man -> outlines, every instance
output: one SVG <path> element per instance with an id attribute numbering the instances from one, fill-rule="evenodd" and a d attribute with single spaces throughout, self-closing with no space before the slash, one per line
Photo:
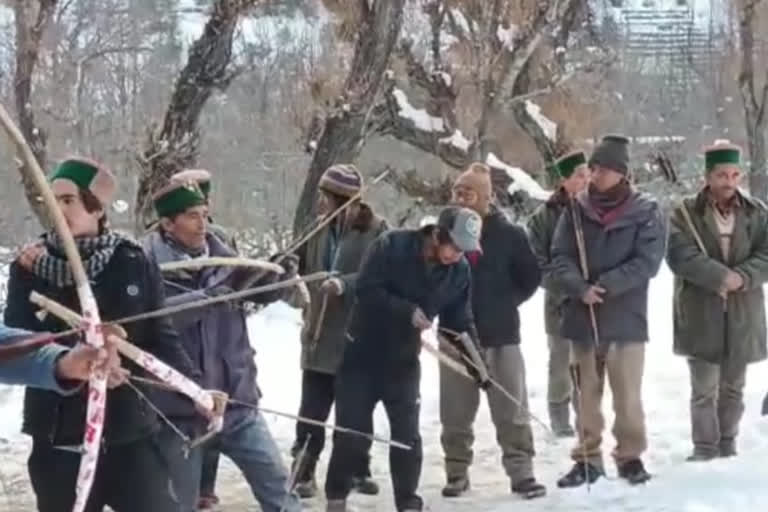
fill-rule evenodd
<path id="1" fill-rule="evenodd" d="M 288 474 L 263 416 L 255 410 L 260 396 L 256 383 L 256 367 L 247 329 L 245 313 L 239 303 L 223 303 L 189 311 L 172 317 L 184 347 L 201 373 L 205 388 L 223 391 L 240 403 L 230 403 L 225 412 L 223 430 L 209 441 L 209 447 L 230 457 L 242 471 L 262 509 L 266 512 L 298 512 L 301 508 L 297 498 L 288 488 Z M 148 236 L 144 243 L 147 253 L 159 264 L 205 256 L 230 257 L 235 255 L 226 244 L 207 231 L 208 221 L 207 201 L 195 182 L 172 182 L 155 195 L 154 204 L 159 220 L 159 229 Z M 241 288 L 242 284 L 252 280 L 253 269 L 229 267 L 208 267 L 198 270 L 182 270 L 166 273 L 167 304 L 177 304 L 207 296 L 224 294 Z M 184 512 L 190 512 L 196 509 L 203 461 L 203 449 L 193 449 L 188 459 L 172 437 L 165 445 L 165 452 L 170 461 L 171 482 Z M 168 417 L 185 428 L 190 436 L 201 434 L 192 420 L 194 413 L 187 403 L 176 403 L 169 394 L 163 408 Z M 287 278 L 295 274 L 295 260 L 286 257 L 284 264 L 288 267 Z M 276 300 L 276 294 L 256 296 L 259 301 Z"/>
<path id="2" fill-rule="evenodd" d="M 48 343 L 41 346 L 35 342 L 40 339 L 41 334 L 8 327 L 0 322 L 0 383 L 8 385 L 21 385 L 54 391 L 63 395 L 69 395 L 80 391 L 80 382 L 88 380 L 93 369 L 103 366 L 109 369 L 110 384 L 113 388 L 123 382 L 127 372 L 120 367 L 120 361 L 116 351 L 80 344 L 72 348 L 54 343 Z M 108 335 L 107 343 L 112 341 Z"/>
<path id="3" fill-rule="evenodd" d="M 671 217 L 667 262 L 675 277 L 674 314 L 674 353 L 688 357 L 691 385 L 690 411 L 692 426 L 693 452 L 688 461 L 703 461 L 736 455 L 736 440 L 744 407 L 743 396 L 747 364 L 766 359 L 766 327 L 763 285 L 768 279 L 768 211 L 764 203 L 739 191 L 742 176 L 739 147 L 725 142 L 719 142 L 705 151 L 705 186 L 696 195 L 684 199 L 675 209 Z"/>
<path id="4" fill-rule="evenodd" d="M 596 146 L 589 162 L 592 173 L 589 189 L 582 192 L 560 218 L 554 234 L 552 249 L 554 275 L 558 287 L 565 295 L 560 335 L 572 341 L 579 398 L 579 414 L 577 419 L 578 443 L 572 452 L 574 467 L 558 481 L 558 487 L 573 487 L 594 481 L 604 474 L 601 446 L 604 422 L 601 410 L 603 359 L 613 394 L 615 418 L 613 431 L 617 444 L 612 454 L 620 476 L 633 484 L 645 482 L 650 478 L 640 458 L 647 444 L 641 393 L 645 346 L 648 339 L 647 302 L 649 280 L 657 273 L 664 254 L 665 232 L 663 220 L 656 202 L 634 190 L 627 178 L 629 162 L 629 141 L 625 137 L 608 135 Z M 586 261 L 586 277 L 583 266 Z"/>
<path id="5" fill-rule="evenodd" d="M 450 207 L 442 211 L 436 224 L 417 229 L 391 231 L 380 236 L 367 251 L 356 284 L 356 302 L 352 310 L 348 333 L 349 339 L 338 375 L 336 389 L 336 424 L 365 432 L 372 432 L 374 407 L 382 401 L 389 417 L 391 438 L 412 447 L 409 451 L 394 447 L 390 449 L 390 470 L 394 493 L 395 509 L 399 512 L 422 511 L 423 501 L 416 493 L 421 473 L 422 449 L 419 431 L 419 403 L 421 331 L 431 328 L 434 317 L 439 316 L 441 326 L 477 338 L 470 305 L 470 268 L 462 253 L 478 250 L 482 220 L 478 214 L 468 209 Z M 328 512 L 345 512 L 347 497 L 352 487 L 355 473 L 365 460 L 369 444 L 359 438 L 336 433 L 325 485 Z"/>
<path id="6" fill-rule="evenodd" d="M 304 326 L 301 333 L 302 347 L 302 392 L 299 416 L 323 422 L 327 420 L 334 402 L 336 376 L 344 352 L 346 323 L 352 306 L 356 276 L 366 249 L 387 227 L 386 222 L 375 214 L 369 206 L 358 199 L 346 207 L 324 228 L 297 251 L 300 259 L 299 272 L 303 274 L 332 270 L 342 274 L 317 285 L 309 284 L 311 299 L 310 306 L 304 310 Z M 363 186 L 362 174 L 353 166 L 340 164 L 330 167 L 322 176 L 319 183 L 320 199 L 319 204 L 321 215 L 328 215 L 336 212 L 353 197 L 358 196 Z M 303 498 L 314 497 L 317 492 L 315 468 L 325 442 L 325 428 L 297 421 L 296 439 L 291 453 L 296 459 L 306 445 L 301 467 L 297 472 L 297 492 Z M 374 495 L 378 493 L 378 486 L 371 478 L 368 456 L 365 462 L 357 471 L 354 478 L 354 488 L 364 494 Z"/>
<path id="7" fill-rule="evenodd" d="M 220 225 L 215 223 L 210 214 L 212 208 L 211 193 L 212 189 L 211 178 L 211 173 L 203 169 L 186 169 L 171 176 L 170 181 L 173 182 L 185 183 L 192 182 L 196 183 L 206 199 L 209 210 L 208 225 L 208 231 L 213 234 L 226 243 L 235 251 L 237 251 L 236 239 L 227 229 Z"/>
<path id="8" fill-rule="evenodd" d="M 212 203 L 210 198 L 212 186 L 210 172 L 203 169 L 187 169 L 171 175 L 170 182 L 186 183 L 195 182 L 206 199 L 209 212 L 207 230 L 229 246 L 233 251 L 237 252 L 236 238 L 227 230 L 214 222 L 210 214 Z M 198 510 L 209 510 L 219 503 L 219 499 L 215 493 L 215 485 L 218 471 L 219 459 L 219 453 L 212 449 L 204 449 L 200 488 L 200 496 L 198 504 Z"/>
<path id="9" fill-rule="evenodd" d="M 556 436 L 570 437 L 575 434 L 570 422 L 570 405 L 577 407 L 577 401 L 573 399 L 570 371 L 571 351 L 571 341 L 560 336 L 559 327 L 564 296 L 557 288 L 553 274 L 551 250 L 551 242 L 558 220 L 573 198 L 585 188 L 589 178 L 586 156 L 582 151 L 566 154 L 553 164 L 553 173 L 558 179 L 557 189 L 546 203 L 541 205 L 530 218 L 528 228 L 531 247 L 538 260 L 542 275 L 542 286 L 545 290 L 545 330 L 548 339 L 549 353 L 547 399 L 551 427 Z"/>
<path id="10" fill-rule="evenodd" d="M 489 388 L 487 396 L 492 419 L 496 428 L 497 440 L 502 451 L 502 464 L 511 482 L 512 492 L 529 499 L 545 495 L 546 489 L 534 477 L 532 460 L 535 452 L 528 410 L 524 360 L 520 348 L 520 320 L 517 308 L 532 296 L 539 284 L 541 276 L 536 259 L 531 250 L 524 230 L 508 221 L 504 213 L 491 204 L 493 198 L 490 169 L 482 163 L 474 163 L 456 179 L 453 188 L 453 202 L 478 213 L 483 218 L 480 242 L 483 252 L 467 254 L 472 274 L 472 308 L 479 336 L 482 357 L 490 374 L 520 402 L 515 404 L 495 388 Z M 472 426 L 479 407 L 480 391 L 474 383 L 446 367 L 440 366 L 440 414 L 442 426 L 441 442 L 445 456 L 447 483 L 442 492 L 445 497 L 458 497 L 470 488 L 468 470 L 473 458 L 472 446 L 474 439 Z"/>

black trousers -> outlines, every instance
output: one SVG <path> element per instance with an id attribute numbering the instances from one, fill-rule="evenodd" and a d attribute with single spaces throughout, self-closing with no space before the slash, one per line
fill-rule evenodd
<path id="1" fill-rule="evenodd" d="M 300 416 L 318 421 L 327 422 L 332 407 L 336 398 L 336 375 L 307 370 L 303 370 L 302 379 L 302 392 L 299 412 Z M 316 463 L 325 445 L 326 437 L 325 428 L 301 422 L 296 423 L 296 437 L 291 452 L 293 457 L 297 457 L 306 442 L 307 446 L 305 461 L 298 477 L 298 481 L 305 481 L 311 478 L 314 472 Z M 370 477 L 370 448 L 372 443 L 369 443 L 366 455 L 359 468 L 355 470 L 354 477 Z"/>
<path id="2" fill-rule="evenodd" d="M 401 512 L 406 509 L 421 510 L 423 506 L 422 499 L 416 493 L 420 478 L 422 463 L 422 445 L 419 429 L 420 395 L 420 366 L 417 362 L 409 367 L 400 367 L 396 369 L 366 368 L 353 365 L 343 365 L 337 378 L 336 393 L 336 424 L 367 433 L 373 433 L 373 413 L 378 402 L 382 401 L 388 417 L 392 439 L 411 446 L 410 451 L 391 446 L 389 454 L 390 470 L 393 487 L 396 509 Z M 351 490 L 355 469 L 363 463 L 370 442 L 362 437 L 336 432 L 325 485 L 327 499 L 346 499 Z"/>
<path id="3" fill-rule="evenodd" d="M 179 510 L 179 505 L 173 496 L 166 463 L 160 452 L 155 438 L 151 437 L 122 445 L 108 447 L 100 457 L 94 482 L 86 508 L 86 512 L 100 512 L 107 506 L 118 512 L 173 512 Z M 39 512 L 71 512 L 75 498 L 75 488 L 81 455 L 77 453 L 54 448 L 46 439 L 34 439 L 32 451 L 28 461 L 28 470 L 32 486 L 35 493 Z"/>

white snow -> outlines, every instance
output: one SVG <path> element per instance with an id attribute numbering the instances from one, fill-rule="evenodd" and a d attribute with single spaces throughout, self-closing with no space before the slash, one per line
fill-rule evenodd
<path id="1" fill-rule="evenodd" d="M 115 201 L 114 201 L 112 205 L 113 210 L 118 213 L 125 213 L 129 208 L 129 204 L 125 200 L 119 199 Z"/>
<path id="2" fill-rule="evenodd" d="M 441 79 L 446 86 L 450 88 L 452 85 L 452 78 L 450 74 L 444 71 L 440 71 L 438 75 L 442 78 Z"/>
<path id="3" fill-rule="evenodd" d="M 508 187 L 508 191 L 511 195 L 519 191 L 524 191 L 532 198 L 545 201 L 550 197 L 551 192 L 544 189 L 528 174 L 520 168 L 511 166 L 503 162 L 494 153 L 489 153 L 486 159 L 486 164 L 494 168 L 504 170 L 513 181 Z"/>
<path id="4" fill-rule="evenodd" d="M 409 101 L 405 93 L 401 90 L 397 88 L 393 90 L 393 94 L 398 104 L 399 110 L 399 116 L 405 119 L 412 121 L 417 129 L 430 132 L 440 132 L 444 131 L 444 124 L 442 119 L 428 114 L 425 109 L 419 109 L 412 106 Z"/>
<path id="5" fill-rule="evenodd" d="M 515 38 L 518 32 L 518 27 L 512 23 L 508 28 L 505 28 L 500 24 L 497 29 L 497 37 L 504 47 L 506 49 L 511 52 L 514 51 L 514 44 Z"/>
<path id="6" fill-rule="evenodd" d="M 438 139 L 441 144 L 448 144 L 453 146 L 463 151 L 468 151 L 471 144 L 470 140 L 466 138 L 460 130 L 455 129 L 451 136 Z"/>
<path id="7" fill-rule="evenodd" d="M 465 34 L 469 34 L 470 30 L 469 24 L 466 18 L 462 12 L 457 8 L 452 8 L 451 12 L 457 24 L 459 29 L 463 31 Z"/>
<path id="8" fill-rule="evenodd" d="M 688 410 L 689 388 L 686 360 L 672 355 L 671 307 L 674 281 L 665 266 L 651 283 L 650 340 L 647 349 L 643 390 L 649 442 L 645 460 L 654 477 L 646 486 L 631 487 L 616 478 L 609 454 L 614 442 L 610 432 L 613 419 L 609 386 L 603 401 L 606 424 L 603 446 L 610 478 L 599 480 L 588 493 L 586 488 L 563 490 L 556 488 L 555 479 L 570 467 L 569 451 L 573 440 L 553 440 L 534 422 L 536 453 L 534 464 L 537 477 L 548 486 L 548 496 L 528 503 L 510 495 L 508 481 L 502 469 L 495 434 L 484 399 L 475 424 L 475 462 L 471 470 L 473 488 L 467 496 L 450 501 L 439 496 L 444 477 L 440 440 L 438 366 L 430 354 L 422 353 L 422 390 L 421 427 L 424 445 L 424 460 L 420 490 L 432 512 L 508 512 L 512 510 L 551 512 L 594 511 L 617 512 L 729 512 L 762 510 L 768 500 L 768 420 L 759 416 L 759 408 L 768 383 L 764 377 L 768 368 L 765 362 L 750 367 L 745 394 L 746 409 L 739 438 L 740 457 L 697 465 L 683 461 L 691 450 Z M 264 393 L 263 406 L 294 414 L 298 410 L 301 388 L 301 376 L 299 366 L 301 314 L 283 303 L 272 304 L 248 320 L 259 368 L 259 384 Z M 531 412 L 546 423 L 547 345 L 543 329 L 543 295 L 541 291 L 521 307 L 522 335 Z M 30 492 L 23 466 L 28 452 L 28 440 L 18 435 L 22 389 L 0 389 L 0 433 L 15 440 L 0 449 L 5 459 L 0 476 L 7 476 L 13 466 L 21 492 Z M 372 450 L 373 477 L 383 486 L 379 497 L 352 495 L 349 502 L 361 512 L 392 511 L 387 449 L 376 443 Z M 282 450 L 287 465 L 295 426 L 293 421 L 266 415 L 269 426 Z M 244 484 L 234 488 L 224 476 L 219 483 L 222 510 L 227 510 L 233 491 L 239 501 L 253 503 Z M 390 430 L 381 406 L 375 412 L 375 432 L 387 438 Z M 332 447 L 327 443 L 317 475 L 322 490 L 325 475 L 325 465 Z M 324 499 L 307 500 L 305 510 L 312 512 L 324 511 Z M 223 476 L 237 474 L 230 462 L 223 458 Z M 242 510 L 257 511 L 255 504 Z"/>
<path id="9" fill-rule="evenodd" d="M 527 99 L 526 104 L 526 109 L 529 114 L 539 126 L 550 141 L 556 141 L 557 133 L 557 124 L 548 118 L 542 113 L 539 105 Z"/>

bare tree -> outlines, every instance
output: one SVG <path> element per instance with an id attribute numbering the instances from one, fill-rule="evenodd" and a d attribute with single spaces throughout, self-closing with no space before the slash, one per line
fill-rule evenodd
<path id="1" fill-rule="evenodd" d="M 326 113 L 324 126 L 305 180 L 294 218 L 294 233 L 300 232 L 310 219 L 315 206 L 316 190 L 322 173 L 331 165 L 338 162 L 353 162 L 359 154 L 366 134 L 366 127 L 402 26 L 404 0 L 358 0 L 358 5 L 360 20 L 352 63 L 341 93 L 330 111 Z"/>
<path id="2" fill-rule="evenodd" d="M 757 48 L 755 48 L 755 31 L 758 21 L 757 9 L 763 0 L 740 0 L 739 11 L 739 31 L 741 47 L 741 67 L 738 80 L 744 111 L 746 132 L 747 136 L 750 161 L 750 191 L 754 196 L 764 199 L 768 196 L 768 177 L 766 167 L 766 105 L 768 101 L 768 70 L 761 88 L 759 85 L 755 70 Z"/>
<path id="3" fill-rule="evenodd" d="M 203 108 L 214 91 L 226 89 L 236 74 L 230 67 L 234 33 L 240 19 L 245 12 L 256 4 L 258 0 L 216 0 L 202 34 L 191 47 L 186 65 L 180 72 L 160 130 L 150 132 L 148 141 L 139 160 L 141 172 L 135 205 L 136 229 L 140 233 L 152 218 L 151 203 L 152 194 L 166 183 L 170 176 L 181 169 L 194 165 L 198 156 L 200 137 L 198 123 Z"/>
<path id="4" fill-rule="evenodd" d="M 13 5 L 15 18 L 16 40 L 16 63 L 14 77 L 14 88 L 15 104 L 21 132 L 27 140 L 39 164 L 45 169 L 46 163 L 46 139 L 44 131 L 36 126 L 32 103 L 32 79 L 38 61 L 43 34 L 50 23 L 58 0 L 16 0 Z M 44 226 L 48 226 L 48 218 L 34 183 L 27 176 L 32 173 L 21 172 L 22 181 L 27 199 L 36 216 Z"/>

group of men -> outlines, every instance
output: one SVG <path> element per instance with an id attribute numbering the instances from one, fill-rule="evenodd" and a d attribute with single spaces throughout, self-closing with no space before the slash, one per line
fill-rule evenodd
<path id="1" fill-rule="evenodd" d="M 474 422 L 482 393 L 486 394 L 511 492 L 528 500 L 545 495 L 547 489 L 534 477 L 534 448 L 517 309 L 541 286 L 545 289 L 545 330 L 550 351 L 548 403 L 552 431 L 560 437 L 576 436 L 572 467 L 556 483 L 562 489 L 593 482 L 606 473 L 601 448 L 604 425 L 601 404 L 606 374 L 613 396 L 615 449 L 611 452 L 620 477 L 635 485 L 650 479 L 641 458 L 648 445 L 641 394 L 647 326 L 648 285 L 665 258 L 675 277 L 674 314 L 675 353 L 688 357 L 691 381 L 692 462 L 735 455 L 747 364 L 766 358 L 766 325 L 762 286 L 768 278 L 768 208 L 741 191 L 740 148 L 722 141 L 705 150 L 705 184 L 697 194 L 676 204 L 667 223 L 656 201 L 635 189 L 631 183 L 629 139 L 611 134 L 598 142 L 589 158 L 581 150 L 565 154 L 549 167 L 559 180 L 555 192 L 529 219 L 527 230 L 510 222 L 494 204 L 490 168 L 474 162 L 454 182 L 452 204 L 441 211 L 436 221 L 417 229 L 393 229 L 363 201 L 364 177 L 353 165 L 333 165 L 319 182 L 318 215 L 331 218 L 295 255 L 277 254 L 271 259 L 285 269 L 279 277 L 239 266 L 183 267 L 160 273 L 157 264 L 236 255 L 234 243 L 210 218 L 211 175 L 201 171 L 180 172 L 153 198 L 159 220 L 138 248 L 113 238 L 104 220 L 111 173 L 92 161 L 77 159 L 61 163 L 52 182 L 90 273 L 112 317 L 138 312 L 139 304 L 124 312 L 119 294 L 133 298 L 152 292 L 146 307 L 179 304 L 318 271 L 329 271 L 333 277 L 310 285 L 301 335 L 302 396 L 292 455 L 295 486 L 288 490 L 289 473 L 257 407 L 260 394 L 243 303 L 234 301 L 191 310 L 131 332 L 131 337 L 209 389 L 224 391 L 232 399 L 225 412 L 223 430 L 202 446 L 188 452 L 176 429 L 193 438 L 202 435 L 206 423 L 188 400 L 161 389 L 146 390 L 174 429 L 156 419 L 145 435 L 163 461 L 163 470 L 147 459 L 136 463 L 153 475 L 165 470 L 169 489 L 153 489 L 153 503 L 170 503 L 183 512 L 211 506 L 218 453 L 226 454 L 241 470 L 264 511 L 299 511 L 299 499 L 317 495 L 316 467 L 325 443 L 325 430 L 306 421 L 326 422 L 334 404 L 337 426 L 372 434 L 374 407 L 381 401 L 388 415 L 392 439 L 409 447 L 391 446 L 389 461 L 396 511 L 412 512 L 424 509 L 418 489 L 423 459 L 419 425 L 422 334 L 436 326 L 440 352 L 440 407 L 447 499 L 469 491 Z M 25 429 L 36 442 L 29 468 L 41 512 L 69 509 L 74 495 L 73 457 L 54 456 L 63 420 L 77 424 L 84 401 L 81 384 L 94 365 L 107 365 L 114 375 L 115 394 L 128 378 L 113 351 L 94 350 L 69 340 L 43 347 L 0 365 L 0 376 L 9 382 L 31 385 L 25 405 Z M 50 236 L 26 249 L 12 268 L 6 324 L 35 331 L 62 331 L 64 326 L 37 321 L 25 305 L 29 287 L 42 286 L 62 299 L 72 296 L 72 282 L 61 267 L 57 240 Z M 370 471 L 370 439 L 336 431 L 324 486 L 328 512 L 346 512 L 349 492 L 379 493 Z M 91 510 L 171 510 L 124 494 L 102 481 Z M 110 269 L 118 247 L 127 247 L 123 261 L 146 258 L 146 281 L 99 288 L 100 279 L 119 280 Z M 141 436 L 107 420 L 105 460 Z M 0 335 L 14 342 L 30 335 L 26 331 L 2 330 Z M 260 304 L 288 297 L 284 292 L 255 296 Z M 60 466 L 55 484 L 47 481 L 55 475 L 39 466 L 54 462 Z M 110 402 L 113 409 L 134 407 L 125 400 Z M 54 419 L 41 416 L 44 405 L 56 412 Z M 27 284 L 24 271 L 40 280 L 38 285 Z M 113 416 L 132 419 L 126 411 L 110 412 Z M 111 430 L 124 432 L 124 439 L 110 437 Z M 59 488 L 54 501 L 43 494 Z"/>

